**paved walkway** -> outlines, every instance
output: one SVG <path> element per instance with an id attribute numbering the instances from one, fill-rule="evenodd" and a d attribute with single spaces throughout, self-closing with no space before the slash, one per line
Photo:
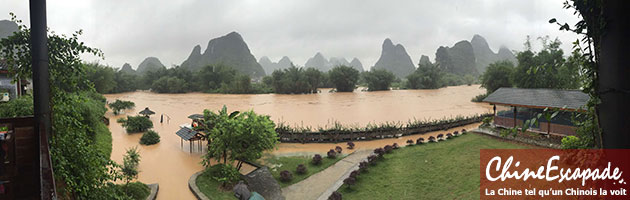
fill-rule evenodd
<path id="1" fill-rule="evenodd" d="M 348 176 L 351 171 L 358 167 L 359 162 L 365 159 L 372 151 L 370 148 L 366 150 L 362 150 L 356 151 L 333 165 L 320 172 L 313 175 L 302 181 L 282 189 L 283 194 L 287 200 L 315 200 L 322 196 L 326 196 L 325 199 L 340 186 L 338 181 Z"/>

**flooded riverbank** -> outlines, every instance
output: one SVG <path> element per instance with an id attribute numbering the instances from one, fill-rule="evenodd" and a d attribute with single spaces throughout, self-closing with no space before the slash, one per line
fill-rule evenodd
<path id="1" fill-rule="evenodd" d="M 195 93 L 181 94 L 158 94 L 147 92 L 139 92 L 105 95 L 109 102 L 118 99 L 136 102 L 136 108 L 114 117 L 111 112 L 106 113 L 111 122 L 109 127 L 112 133 L 113 141 L 112 159 L 121 163 L 125 149 L 135 146 L 139 147 L 141 157 L 139 180 L 146 183 L 160 183 L 159 199 L 194 199 L 187 186 L 188 179 L 193 173 L 202 170 L 200 153 L 196 151 L 190 154 L 187 142 L 180 148 L 180 138 L 174 134 L 179 128 L 179 124 L 190 123 L 189 114 L 202 113 L 204 109 L 217 110 L 226 105 L 229 111 L 253 109 L 257 113 L 270 115 L 275 122 L 284 122 L 292 126 L 326 127 L 336 121 L 349 126 L 364 126 L 371 123 L 396 122 L 406 122 L 410 119 L 434 119 L 447 117 L 462 116 L 491 112 L 492 108 L 486 104 L 469 102 L 472 97 L 485 92 L 479 85 L 450 87 L 434 90 L 403 90 L 372 92 L 328 93 L 297 95 L 262 94 L 256 95 L 236 95 Z M 161 142 L 151 146 L 141 146 L 138 142 L 141 134 L 127 134 L 116 120 L 127 115 L 135 115 L 146 106 L 157 113 L 150 117 L 154 124 L 154 130 L 161 135 Z M 282 143 L 271 154 L 283 154 L 301 152 L 310 153 L 314 152 L 323 153 L 337 145 L 345 148 L 346 144 L 304 144 Z M 407 138 L 415 140 L 419 136 L 406 136 L 408 137 L 356 142 L 357 149 L 378 147 L 396 142 L 403 146 Z M 164 113 L 164 123 L 160 123 L 160 117 Z M 465 129 L 469 129 L 476 125 L 468 125 Z M 438 131 L 427 134 L 438 134 Z"/>

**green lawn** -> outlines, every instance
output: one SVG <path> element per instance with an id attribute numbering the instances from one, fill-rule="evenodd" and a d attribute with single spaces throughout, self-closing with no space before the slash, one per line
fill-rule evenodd
<path id="1" fill-rule="evenodd" d="M 377 165 L 368 167 L 368 172 L 360 174 L 356 184 L 351 189 L 344 185 L 338 191 L 342 193 L 344 199 L 476 199 L 480 199 L 479 186 L 480 182 L 479 157 L 479 149 L 503 149 L 528 148 L 528 146 L 507 142 L 486 136 L 474 134 L 467 134 L 437 143 L 431 143 L 406 147 L 396 150 L 390 154 L 386 154 L 384 160 L 379 161 Z"/>
<path id="2" fill-rule="evenodd" d="M 323 156 L 321 165 L 315 165 L 311 164 L 312 156 L 303 156 L 281 157 L 271 157 L 264 160 L 266 166 L 269 166 L 271 172 L 274 177 L 282 187 L 285 187 L 291 185 L 307 178 L 312 175 L 325 169 L 340 160 L 346 156 L 338 156 L 334 159 L 327 158 L 325 154 L 319 154 Z M 280 172 L 285 170 L 290 171 L 293 175 L 293 179 L 288 182 L 284 182 L 280 180 Z M 299 164 L 305 164 L 307 168 L 307 173 L 300 175 L 296 173 L 296 169 Z M 278 167 L 271 168 L 276 165 Z"/>
<path id="3" fill-rule="evenodd" d="M 210 170 L 207 170 L 197 177 L 196 182 L 197 185 L 200 191 L 202 191 L 208 198 L 213 199 L 219 200 L 228 199 L 236 199 L 231 191 L 220 190 L 219 185 L 220 187 L 220 183 L 214 179 L 213 179 L 211 174 L 214 173 Z"/>

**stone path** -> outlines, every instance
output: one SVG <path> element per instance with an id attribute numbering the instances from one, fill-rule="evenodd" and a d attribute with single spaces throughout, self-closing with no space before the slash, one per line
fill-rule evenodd
<path id="1" fill-rule="evenodd" d="M 318 173 L 314 174 L 306 179 L 297 183 L 282 189 L 282 193 L 287 200 L 304 200 L 327 199 L 329 195 L 341 185 L 343 178 L 347 177 L 351 171 L 358 169 L 358 164 L 366 158 L 373 150 L 368 149 L 366 150 L 362 150 L 356 151 L 333 165 Z"/>

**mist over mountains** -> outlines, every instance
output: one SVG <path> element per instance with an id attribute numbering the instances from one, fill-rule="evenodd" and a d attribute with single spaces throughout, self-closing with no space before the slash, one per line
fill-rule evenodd
<path id="1" fill-rule="evenodd" d="M 377 69 L 383 69 L 391 71 L 395 75 L 400 78 L 404 78 L 406 76 L 410 74 L 415 70 L 415 66 L 412 61 L 410 57 L 407 53 L 404 47 L 400 44 L 394 45 L 391 40 L 388 38 L 383 41 L 381 55 L 377 62 L 375 63 L 374 68 Z"/>
<path id="2" fill-rule="evenodd" d="M 364 71 L 362 63 L 357 59 L 359 58 L 353 58 L 352 62 L 348 62 L 346 58 L 340 57 L 332 57 L 328 60 L 322 53 L 318 52 L 312 57 L 313 58 L 308 59 L 306 63 L 305 62 L 304 67 L 309 68 L 314 68 L 324 72 L 326 72 L 333 68 L 337 66 L 341 66 L 342 65 L 351 67 L 359 71 L 360 72 Z"/>

